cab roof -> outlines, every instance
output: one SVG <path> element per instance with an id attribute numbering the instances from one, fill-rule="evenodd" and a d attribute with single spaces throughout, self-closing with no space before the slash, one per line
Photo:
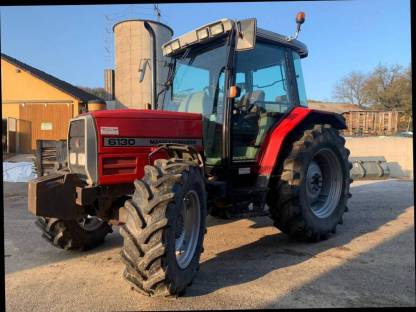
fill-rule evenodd
<path id="1" fill-rule="evenodd" d="M 282 35 L 278 33 L 266 30 L 261 28 L 257 28 L 257 37 L 266 41 L 269 41 L 281 44 L 287 46 L 292 49 L 296 51 L 300 56 L 302 58 L 307 57 L 308 53 L 308 50 L 306 45 L 300 41 L 295 39 L 291 41 L 287 41 L 287 36 Z"/>
<path id="2" fill-rule="evenodd" d="M 260 28 L 257 28 L 256 33 L 256 40 L 259 39 L 263 41 L 267 41 L 273 43 L 281 44 L 290 48 L 297 52 L 302 59 L 308 55 L 308 50 L 306 45 L 300 41 L 295 39 L 290 41 L 287 40 L 287 36 L 282 35 L 278 33 Z M 205 43 L 198 40 L 196 32 L 201 29 L 208 26 L 217 24 L 222 22 L 224 30 L 223 35 L 230 32 L 232 29 L 232 27 L 236 21 L 234 20 L 224 18 L 202 26 L 191 31 L 187 33 L 177 37 L 165 43 L 162 48 L 167 46 L 176 41 L 180 42 L 181 48 L 176 51 L 172 54 L 179 52 L 185 48 L 196 43 Z M 220 37 L 221 36 L 215 36 L 213 39 Z M 209 43 L 209 40 L 205 41 Z"/>

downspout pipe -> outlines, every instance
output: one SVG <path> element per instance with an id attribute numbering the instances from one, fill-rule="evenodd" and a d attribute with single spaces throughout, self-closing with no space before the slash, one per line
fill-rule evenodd
<path id="1" fill-rule="evenodd" d="M 157 76 L 156 78 L 157 73 L 156 54 L 156 40 L 155 33 L 153 29 L 148 21 L 144 21 L 144 26 L 149 33 L 150 38 L 151 42 L 151 50 L 152 50 L 150 54 L 151 56 L 151 75 L 152 73 L 151 82 L 151 109 L 154 110 L 156 109 L 156 100 L 157 92 L 156 87 L 157 89 Z"/>

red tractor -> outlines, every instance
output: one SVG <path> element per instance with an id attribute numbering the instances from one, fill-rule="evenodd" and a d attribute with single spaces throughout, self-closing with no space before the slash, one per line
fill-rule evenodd
<path id="1" fill-rule="evenodd" d="M 257 28 L 255 19 L 236 21 L 224 19 L 201 27 L 162 45 L 164 54 L 169 57 L 167 79 L 163 89 L 153 97 L 154 110 L 112 110 L 87 113 L 71 120 L 68 136 L 68 169 L 29 182 L 29 211 L 40 217 L 37 222 L 47 239 L 57 246 L 66 249 L 87 249 L 98 245 L 111 230 L 111 224 L 118 224 L 124 240 L 121 257 L 125 264 L 124 277 L 139 290 L 150 295 L 181 295 L 198 272 L 208 214 L 226 217 L 269 214 L 278 229 L 294 238 L 310 241 L 326 239 L 342 221 L 350 195 L 349 152 L 338 130 L 346 128 L 341 115 L 308 109 L 299 59 L 307 56 L 307 47 L 294 38 Z M 296 37 L 304 18 L 299 13 Z"/>

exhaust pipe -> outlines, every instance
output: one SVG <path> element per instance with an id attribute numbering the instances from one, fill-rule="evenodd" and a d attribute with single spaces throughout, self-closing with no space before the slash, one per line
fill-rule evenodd
<path id="1" fill-rule="evenodd" d="M 153 111 L 156 107 L 156 99 L 157 89 L 156 91 L 157 86 L 156 73 L 157 68 L 156 61 L 156 42 L 155 33 L 148 21 L 144 21 L 144 26 L 149 33 L 149 34 L 151 41 L 151 48 L 152 50 L 150 55 L 151 55 L 152 76 L 151 83 L 151 108 Z"/>

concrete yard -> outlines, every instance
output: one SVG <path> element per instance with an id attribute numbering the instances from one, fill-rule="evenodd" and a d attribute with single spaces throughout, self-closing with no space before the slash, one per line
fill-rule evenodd
<path id="1" fill-rule="evenodd" d="M 415 306 L 415 261 L 413 180 L 356 181 L 352 186 L 352 198 L 349 204 L 350 211 L 344 215 L 344 225 L 339 225 L 337 233 L 325 241 L 309 244 L 296 242 L 274 228 L 268 217 L 225 221 L 208 217 L 208 228 L 199 273 L 183 298 L 151 298 L 134 291 L 121 275 L 124 267 L 119 256 L 122 240 L 116 229 L 99 248 L 85 253 L 58 250 L 41 238 L 40 231 L 34 224 L 35 218 L 27 212 L 27 195 L 25 183 L 4 183 L 6 298 L 6 311 L 105 311 L 203 309 L 283 308 Z"/>

